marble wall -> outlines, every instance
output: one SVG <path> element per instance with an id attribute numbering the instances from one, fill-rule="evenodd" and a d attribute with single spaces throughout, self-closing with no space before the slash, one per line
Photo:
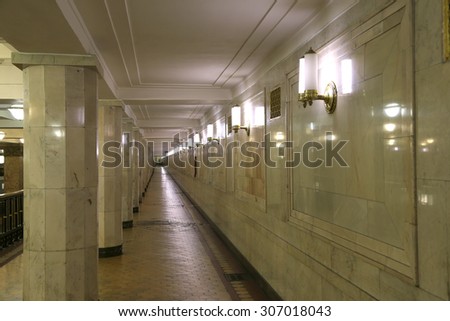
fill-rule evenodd
<path id="1" fill-rule="evenodd" d="M 416 53 L 415 79 L 416 83 L 416 133 L 415 148 L 417 159 L 417 213 L 418 235 L 418 267 L 420 286 L 426 290 L 445 299 L 449 300 L 450 278 L 450 212 L 450 169 L 448 162 L 450 149 L 448 139 L 450 131 L 447 121 L 450 111 L 450 62 L 443 57 L 442 24 L 442 5 L 440 1 L 426 0 L 416 0 L 415 16 L 416 22 L 415 31 Z"/>
<path id="2" fill-rule="evenodd" d="M 237 142 L 242 144 L 268 135 L 275 147 L 257 152 L 270 158 L 271 165 L 245 169 L 234 166 L 224 170 L 201 167 L 196 177 L 192 168 L 181 168 L 171 162 L 170 173 L 200 206 L 214 223 L 284 300 L 416 300 L 449 299 L 450 250 L 449 215 L 450 170 L 447 164 L 448 126 L 444 123 L 448 117 L 449 105 L 450 64 L 443 59 L 442 36 L 442 2 L 432 0 L 380 0 L 359 2 L 259 78 L 247 80 L 236 88 L 234 100 L 242 105 L 263 93 L 266 110 L 265 123 L 261 130 L 253 124 L 250 137 L 242 130 L 227 135 L 222 144 Z M 326 80 L 336 81 L 339 93 L 337 111 L 331 115 L 326 113 L 321 101 L 305 109 L 297 103 L 298 59 L 311 46 L 318 52 L 321 89 Z M 313 148 L 305 161 L 323 159 L 325 163 L 315 168 L 301 164 L 290 169 L 286 164 L 309 141 L 321 143 L 324 149 Z M 346 163 L 339 165 L 336 160 L 326 165 L 326 142 L 332 147 L 346 140 L 340 154 Z M 270 92 L 279 88 L 281 92 L 281 116 L 270 119 Z M 351 61 L 352 84 L 348 86 L 341 77 L 345 72 L 342 60 Z M 205 119 L 205 123 L 228 117 L 231 110 L 225 108 L 213 118 Z M 293 148 L 284 148 L 283 141 L 291 141 Z M 234 156 L 235 162 L 242 156 Z"/>

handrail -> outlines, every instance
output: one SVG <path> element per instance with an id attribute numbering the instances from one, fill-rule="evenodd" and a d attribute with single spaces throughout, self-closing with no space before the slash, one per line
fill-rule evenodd
<path id="1" fill-rule="evenodd" d="M 11 193 L 0 194 L 0 250 L 9 246 L 15 242 L 23 238 L 23 190 L 19 191 Z"/>
<path id="2" fill-rule="evenodd" d="M 8 197 L 19 195 L 23 195 L 23 190 L 19 190 L 19 191 L 12 192 L 0 194 L 0 200 L 6 198 L 10 198 Z"/>

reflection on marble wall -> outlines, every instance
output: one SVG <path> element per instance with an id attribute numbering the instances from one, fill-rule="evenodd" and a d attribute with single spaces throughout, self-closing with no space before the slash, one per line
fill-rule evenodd
<path id="1" fill-rule="evenodd" d="M 411 40 L 412 26 L 408 12 L 402 7 L 395 11 L 389 8 L 372 18 L 366 29 L 358 27 L 351 38 L 345 34 L 319 52 L 319 82 L 335 80 L 340 94 L 336 114 L 329 115 L 324 112 L 319 101 L 309 108 L 292 108 L 292 135 L 294 143 L 294 152 L 302 152 L 302 146 L 308 142 L 317 142 L 326 147 L 326 132 L 333 132 L 329 139 L 334 147 L 341 141 L 347 142 L 339 152 L 347 166 L 342 166 L 336 162 L 311 168 L 304 164 L 293 169 L 293 216 L 301 220 L 308 215 L 331 224 L 322 226 L 334 235 L 333 224 L 367 237 L 406 251 L 403 264 L 411 266 L 408 277 L 414 277 L 415 262 L 411 242 L 415 242 L 411 227 L 414 216 L 414 188 L 412 76 L 412 47 Z M 327 149 L 313 149 L 309 158 L 326 160 Z M 343 70 L 343 61 L 351 61 L 352 70 Z M 351 73 L 351 83 L 345 87 L 346 73 Z M 368 249 L 379 252 L 378 248 L 372 248 L 367 244 Z M 373 259 L 379 254 L 372 254 Z"/>
<path id="2" fill-rule="evenodd" d="M 274 88 L 281 88 L 281 116 L 266 121 L 264 134 L 268 134 L 277 147 L 264 150 L 275 165 L 264 168 L 264 174 L 233 168 L 226 170 L 226 192 L 211 186 L 211 173 L 205 171 L 198 177 L 183 175 L 173 166 L 169 170 L 176 180 L 279 295 L 286 300 L 419 300 L 449 299 L 450 269 L 449 215 L 450 171 L 448 164 L 448 127 L 450 64 L 442 59 L 442 26 L 436 17 L 440 17 L 442 9 L 440 0 L 399 0 L 395 1 L 361 1 L 301 47 L 269 70 L 261 79 L 243 82 L 233 101 L 245 102 L 265 90 L 266 99 Z M 311 45 L 320 55 L 320 78 L 337 82 L 339 93 L 338 107 L 334 114 L 328 116 L 320 101 L 305 109 L 297 103 L 298 59 Z M 294 151 L 300 152 L 304 142 L 311 140 L 326 144 L 326 131 L 333 131 L 331 144 L 349 140 L 341 152 L 349 167 L 332 166 L 310 169 L 302 165 L 286 170 L 286 161 L 292 160 L 292 154 L 284 153 L 283 141 L 293 141 Z M 250 179 L 265 175 L 262 190 L 266 190 L 265 206 L 260 206 Z M 352 71 L 352 86 L 344 86 L 341 76 L 351 58 Z M 250 139 L 243 130 L 228 136 L 229 140 L 244 142 Z M 311 150 L 310 159 L 324 156 L 324 150 Z"/>
<path id="3" fill-rule="evenodd" d="M 250 131 L 249 135 L 245 130 L 239 130 L 239 132 L 231 135 L 230 138 L 239 143 L 242 151 L 234 153 L 233 164 L 235 193 L 237 198 L 243 200 L 253 203 L 261 210 L 265 212 L 266 204 L 266 194 L 265 173 L 266 169 L 265 162 L 265 149 L 263 145 L 265 130 L 265 114 L 260 117 L 256 111 L 259 111 L 258 107 L 265 106 L 265 97 L 264 92 L 261 92 L 242 102 L 243 121 L 244 126 L 250 126 Z M 258 120 L 258 117 L 263 119 Z"/>
<path id="4" fill-rule="evenodd" d="M 415 16 L 416 26 L 415 30 L 416 48 L 416 74 L 417 136 L 415 148 L 417 157 L 417 208 L 418 232 L 418 259 L 420 282 L 420 286 L 426 290 L 446 300 L 450 299 L 449 289 L 450 279 L 450 204 L 449 200 L 450 190 L 450 166 L 448 165 L 450 153 L 449 143 L 450 129 L 448 125 L 448 119 L 450 108 L 450 62 L 443 57 L 442 26 L 442 9 L 440 1 L 426 0 L 419 0 L 416 5 Z"/>

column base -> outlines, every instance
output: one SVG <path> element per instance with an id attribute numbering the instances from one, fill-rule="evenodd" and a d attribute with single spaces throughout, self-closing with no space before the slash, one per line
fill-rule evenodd
<path id="1" fill-rule="evenodd" d="M 122 223 L 122 227 L 125 229 L 134 227 L 133 226 L 133 220 L 128 220 L 130 221 L 123 221 Z"/>
<path id="2" fill-rule="evenodd" d="M 139 207 L 133 207 L 133 213 L 138 213 L 139 211 Z"/>
<path id="3" fill-rule="evenodd" d="M 103 248 L 99 248 L 98 252 L 99 254 L 99 258 L 104 258 L 118 256 L 122 255 L 122 245 L 118 245 L 118 246 Z"/>

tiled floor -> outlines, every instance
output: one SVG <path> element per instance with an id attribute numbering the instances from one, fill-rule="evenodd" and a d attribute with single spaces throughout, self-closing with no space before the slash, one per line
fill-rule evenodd
<path id="1" fill-rule="evenodd" d="M 268 299 L 252 278 L 213 232 L 208 224 L 162 168 L 156 168 L 139 212 L 134 217 L 134 228 L 124 230 L 124 254 L 118 257 L 99 259 L 99 300 L 264 300 Z M 0 300 L 20 300 L 22 296 L 21 291 L 21 255 L 0 268 Z"/>

